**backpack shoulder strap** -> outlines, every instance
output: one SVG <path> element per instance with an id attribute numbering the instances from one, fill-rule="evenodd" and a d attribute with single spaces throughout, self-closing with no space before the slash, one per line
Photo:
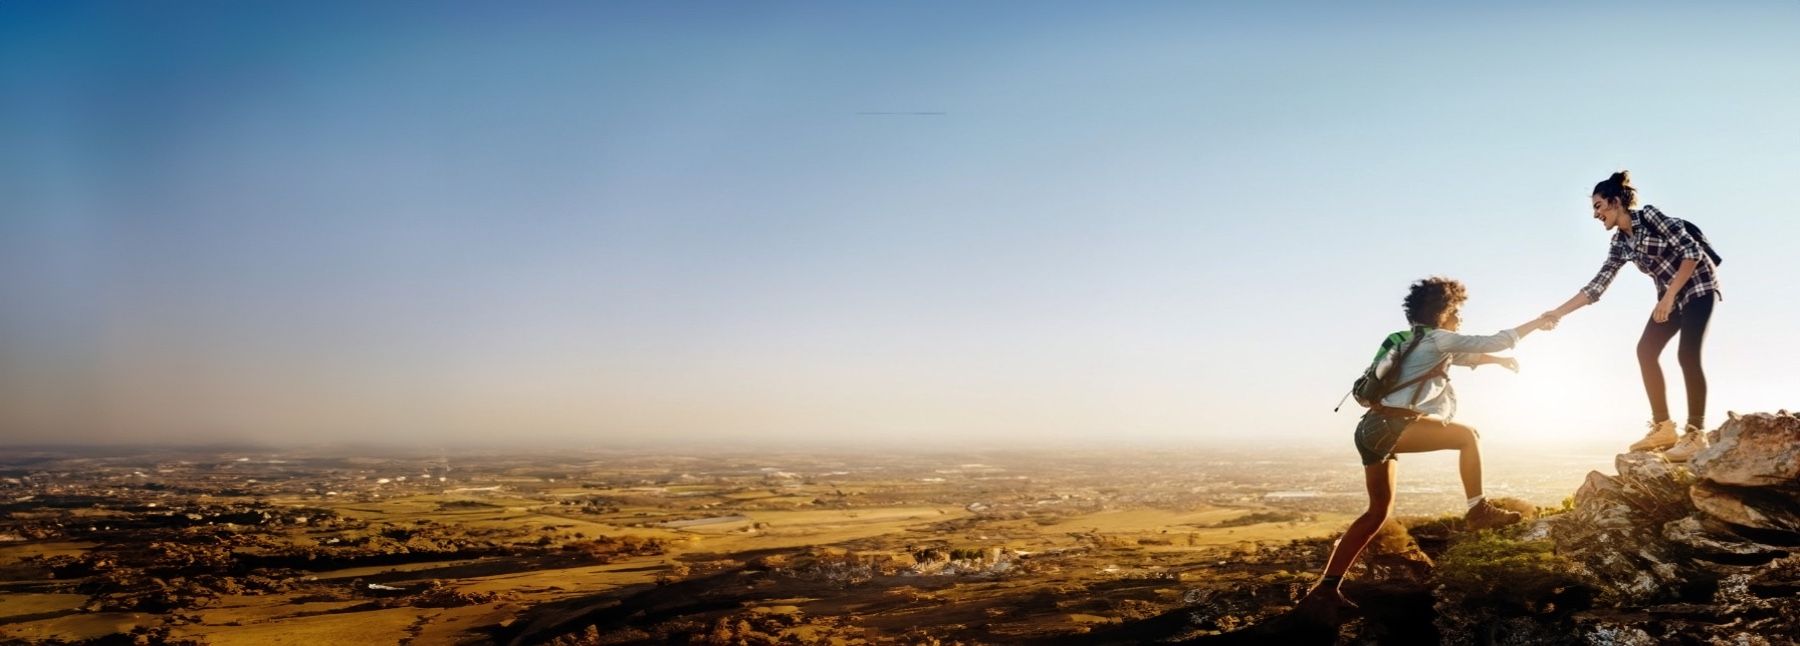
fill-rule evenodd
<path id="1" fill-rule="evenodd" d="M 1386 389 L 1380 394 L 1381 398 L 1432 378 L 1447 373 L 1447 368 L 1450 358 L 1445 356 L 1445 359 L 1432 368 L 1412 378 Z M 1415 328 L 1415 336 L 1413 342 L 1403 350 L 1401 355 L 1395 359 L 1394 370 L 1401 370 L 1401 362 L 1414 349 L 1424 341 L 1426 335 L 1423 330 Z M 1418 393 L 1414 393 L 1416 401 Z"/>
<path id="2" fill-rule="evenodd" d="M 1423 382 L 1436 377 L 1448 375 L 1447 369 L 1451 359 L 1447 357 L 1431 369 L 1400 387 L 1394 389 L 1397 391 L 1404 387 Z M 1411 404 L 1416 406 L 1423 394 L 1423 390 L 1415 390 L 1411 402 Z"/>
<path id="3" fill-rule="evenodd" d="M 1392 333 L 1385 338 L 1371 362 L 1371 367 L 1376 365 L 1385 357 L 1412 338 L 1412 332 L 1410 329 Z"/>

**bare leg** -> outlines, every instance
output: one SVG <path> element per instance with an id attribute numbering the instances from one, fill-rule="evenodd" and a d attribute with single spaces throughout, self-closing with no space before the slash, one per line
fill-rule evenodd
<path id="1" fill-rule="evenodd" d="M 1342 576 L 1372 539 L 1391 513 L 1394 499 L 1393 490 L 1397 465 L 1392 459 L 1381 463 L 1365 467 L 1366 484 L 1370 500 L 1368 508 L 1363 514 L 1353 521 L 1342 538 L 1335 544 L 1324 572 L 1325 576 Z"/>
<path id="2" fill-rule="evenodd" d="M 1482 469 L 1478 438 L 1478 434 L 1474 428 L 1464 425 L 1435 419 L 1421 418 L 1408 425 L 1393 448 L 1394 453 L 1414 453 L 1447 450 L 1460 450 L 1459 468 L 1466 497 L 1475 498 L 1482 495 Z"/>

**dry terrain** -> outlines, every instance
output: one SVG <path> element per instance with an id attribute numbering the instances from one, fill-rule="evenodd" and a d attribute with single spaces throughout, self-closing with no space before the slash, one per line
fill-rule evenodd
<path id="1" fill-rule="evenodd" d="M 29 643 L 382 644 L 533 643 L 870 643 L 1177 640 L 1232 629 L 1242 616 L 1289 604 L 1322 558 L 1324 545 L 1362 505 L 1356 464 L 1344 456 L 1175 455 L 1171 453 L 915 455 L 861 457 L 785 454 L 703 456 L 633 453 L 349 457 L 319 454 L 232 451 L 99 454 L 41 450 L 13 452 L 0 466 L 0 640 Z M 1401 511 L 1422 514 L 1452 510 L 1459 498 L 1449 464 L 1413 462 Z"/>

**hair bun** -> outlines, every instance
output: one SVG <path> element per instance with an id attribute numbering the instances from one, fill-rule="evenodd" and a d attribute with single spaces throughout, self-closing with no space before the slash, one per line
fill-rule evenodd
<path id="1" fill-rule="evenodd" d="M 1631 184 L 1629 170 L 1620 170 L 1613 173 L 1605 180 L 1595 185 L 1593 195 L 1606 200 L 1615 201 L 1625 208 L 1632 208 L 1636 206 L 1636 188 Z"/>

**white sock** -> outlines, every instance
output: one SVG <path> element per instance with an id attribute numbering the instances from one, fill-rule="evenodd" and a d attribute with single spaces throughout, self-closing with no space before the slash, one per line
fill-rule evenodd
<path id="1" fill-rule="evenodd" d="M 1473 509 L 1484 500 L 1485 496 L 1483 495 L 1479 495 L 1467 499 L 1467 507 L 1470 511 Z"/>

